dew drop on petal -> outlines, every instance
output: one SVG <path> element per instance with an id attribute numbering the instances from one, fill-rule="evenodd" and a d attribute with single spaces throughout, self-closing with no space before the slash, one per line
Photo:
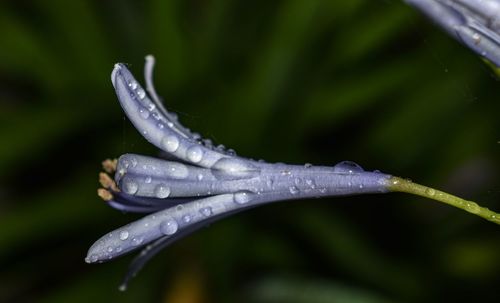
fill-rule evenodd
<path id="1" fill-rule="evenodd" d="M 334 172 L 337 173 L 342 173 L 346 174 L 359 173 L 364 171 L 362 167 L 356 163 L 351 161 L 344 161 L 337 163 L 333 168 Z"/>
<path id="2" fill-rule="evenodd" d="M 123 186 L 123 191 L 128 194 L 132 195 L 136 193 L 138 191 L 138 187 L 137 183 L 131 180 L 125 180 Z"/>
<path id="3" fill-rule="evenodd" d="M 174 219 L 170 219 L 166 221 L 161 223 L 160 226 L 160 230 L 163 234 L 167 235 L 171 235 L 177 232 L 178 228 L 178 224 L 177 223 Z"/>
<path id="4" fill-rule="evenodd" d="M 122 240 L 122 241 L 127 239 L 129 236 L 129 232 L 125 230 L 123 231 L 121 231 L 119 235 L 120 240 Z"/>
<path id="5" fill-rule="evenodd" d="M 145 108 L 140 108 L 139 111 L 140 116 L 144 119 L 148 119 L 150 115 L 149 111 Z"/>
<path id="6" fill-rule="evenodd" d="M 185 214 L 182 218 L 182 220 L 184 223 L 188 223 L 191 222 L 191 216 L 186 214 L 186 216 Z"/>
<path id="7" fill-rule="evenodd" d="M 90 257 L 90 260 L 92 263 L 97 261 L 98 260 L 98 256 L 96 254 L 92 254 Z"/>
<path id="8" fill-rule="evenodd" d="M 146 176 L 145 183 L 148 184 L 152 182 L 152 178 L 148 176 L 147 178 Z"/>
<path id="9" fill-rule="evenodd" d="M 129 83 L 129 87 L 134 90 L 136 89 L 138 85 L 137 82 L 133 81 Z"/>
<path id="10" fill-rule="evenodd" d="M 289 187 L 289 189 L 290 193 L 294 195 L 299 193 L 299 189 L 295 186 L 293 186 Z"/>
<path id="11" fill-rule="evenodd" d="M 162 146 L 164 147 L 167 152 L 175 152 L 179 147 L 179 140 L 176 136 L 172 135 L 171 136 L 167 136 L 162 139 Z"/>
<path id="12" fill-rule="evenodd" d="M 204 216 L 207 217 L 211 215 L 212 215 L 212 208 L 210 207 L 205 207 L 200 209 L 200 213 Z"/>
<path id="13" fill-rule="evenodd" d="M 247 191 L 241 191 L 234 194 L 234 199 L 235 203 L 240 204 L 245 204 L 251 201 L 252 196 L 253 194 Z"/>
<path id="14" fill-rule="evenodd" d="M 137 92 L 137 94 L 140 99 L 144 99 L 145 95 L 145 91 L 143 89 L 139 89 Z"/>
<path id="15" fill-rule="evenodd" d="M 200 147 L 195 145 L 191 147 L 186 151 L 187 157 L 189 160 L 195 163 L 201 161 L 203 153 Z"/>
<path id="16" fill-rule="evenodd" d="M 162 198 L 160 199 L 167 198 L 170 194 L 170 188 L 168 187 L 164 184 L 160 184 L 156 186 L 155 191 L 155 196 L 158 198 Z"/>
<path id="17" fill-rule="evenodd" d="M 132 238 L 132 242 L 131 240 L 132 245 L 137 246 L 141 245 L 143 241 L 143 238 L 141 237 L 136 237 Z"/>

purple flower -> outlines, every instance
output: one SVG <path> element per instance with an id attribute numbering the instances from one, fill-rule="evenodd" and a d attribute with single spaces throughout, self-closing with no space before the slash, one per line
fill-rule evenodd
<path id="1" fill-rule="evenodd" d="M 498 67 L 500 67 L 500 0 L 404 0 L 421 11 L 449 34 L 482 57 L 492 62 Z"/>
<path id="2" fill-rule="evenodd" d="M 122 155 L 117 161 L 106 160 L 103 164 L 105 172 L 100 174 L 101 189 L 97 192 L 111 207 L 127 212 L 148 213 L 145 217 L 106 234 L 92 245 L 85 260 L 90 263 L 107 261 L 137 249 L 143 249 L 132 263 L 123 285 L 123 290 L 130 278 L 136 274 L 149 259 L 166 246 L 204 226 L 229 215 L 263 204 L 278 201 L 318 197 L 403 191 L 425 196 L 451 204 L 477 214 L 497 223 L 498 219 L 473 202 L 463 200 L 438 191 L 428 192 L 428 188 L 383 173 L 366 171 L 353 162 L 343 161 L 332 167 L 306 165 L 292 165 L 257 161 L 238 156 L 234 152 L 213 146 L 210 141 L 201 139 L 199 135 L 182 126 L 175 115 L 166 111 L 157 96 L 152 84 L 152 71 L 154 59 L 148 55 L 145 71 L 148 94 L 123 64 L 116 64 L 111 76 L 120 104 L 128 117 L 142 135 L 151 143 L 168 154 L 174 161 L 133 154 Z M 114 173 L 114 179 L 107 175 Z"/>

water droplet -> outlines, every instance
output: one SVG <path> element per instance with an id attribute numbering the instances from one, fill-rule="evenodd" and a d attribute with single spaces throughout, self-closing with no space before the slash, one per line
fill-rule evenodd
<path id="1" fill-rule="evenodd" d="M 148 109 L 149 111 L 153 111 L 156 107 L 157 106 L 153 103 L 149 103 L 148 105 Z"/>
<path id="2" fill-rule="evenodd" d="M 148 110 L 145 108 L 140 108 L 139 110 L 140 116 L 144 119 L 145 119 L 149 118 L 150 114 Z"/>
<path id="3" fill-rule="evenodd" d="M 139 89 L 137 92 L 138 97 L 141 99 L 143 99 L 145 96 L 145 91 L 143 89 Z"/>
<path id="4" fill-rule="evenodd" d="M 171 136 L 167 136 L 163 138 L 162 142 L 162 146 L 164 147 L 167 152 L 174 152 L 178 149 L 179 145 L 179 140 L 176 136 L 172 135 Z"/>
<path id="5" fill-rule="evenodd" d="M 132 195 L 136 193 L 138 190 L 138 184 L 131 180 L 125 180 L 123 184 L 123 191 L 128 194 Z"/>
<path id="6" fill-rule="evenodd" d="M 234 194 L 234 201 L 238 204 L 245 204 L 251 201 L 251 199 L 253 195 L 251 192 L 246 191 L 242 191 Z"/>
<path id="7" fill-rule="evenodd" d="M 122 251 L 122 247 L 121 246 L 117 246 L 116 248 L 116 252 L 118 252 L 118 253 Z"/>
<path id="8" fill-rule="evenodd" d="M 195 163 L 200 162 L 202 158 L 203 154 L 203 153 L 200 147 L 195 145 L 195 146 L 190 147 L 186 152 L 187 158 L 191 161 Z"/>
<path id="9" fill-rule="evenodd" d="M 295 178 L 294 181 L 295 185 L 299 186 L 302 182 L 303 181 L 299 178 Z"/>
<path id="10" fill-rule="evenodd" d="M 129 236 L 129 232 L 125 230 L 123 231 L 121 231 L 119 235 L 120 240 L 126 240 Z"/>
<path id="11" fill-rule="evenodd" d="M 148 176 L 147 178 L 146 176 L 145 182 L 146 184 L 150 184 L 152 182 L 152 178 Z"/>
<path id="12" fill-rule="evenodd" d="M 359 173 L 364 171 L 362 167 L 356 163 L 351 161 L 342 161 L 335 165 L 333 168 L 334 173 L 344 173 L 346 174 Z"/>
<path id="13" fill-rule="evenodd" d="M 299 189 L 295 186 L 293 186 L 289 187 L 289 189 L 290 193 L 294 195 L 299 193 Z"/>
<path id="14" fill-rule="evenodd" d="M 143 238 L 141 237 L 133 237 L 131 243 L 132 241 L 132 245 L 137 246 L 142 244 L 143 240 Z"/>
<path id="15" fill-rule="evenodd" d="M 164 129 L 164 124 L 162 123 L 158 123 L 157 125 L 159 129 Z"/>
<path id="16" fill-rule="evenodd" d="M 216 178 L 225 180 L 230 179 L 248 178 L 256 176 L 259 172 L 259 169 L 257 167 L 245 160 L 224 157 L 218 160 L 212 167 L 212 172 Z"/>
<path id="17" fill-rule="evenodd" d="M 109 253 L 113 252 L 113 247 L 109 246 L 108 245 L 107 252 Z"/>
<path id="18" fill-rule="evenodd" d="M 313 165 L 310 163 L 305 163 L 304 166 L 306 168 L 311 168 Z"/>
<path id="19" fill-rule="evenodd" d="M 204 216 L 207 217 L 211 215 L 212 215 L 212 208 L 210 207 L 205 207 L 200 209 L 200 213 Z"/>
<path id="20" fill-rule="evenodd" d="M 137 82 L 133 81 L 129 83 L 129 87 L 134 90 L 136 89 L 138 85 Z"/>
<path id="21" fill-rule="evenodd" d="M 435 190 L 431 188 L 427 188 L 425 191 L 427 195 L 428 194 L 430 196 L 434 196 L 435 194 Z"/>
<path id="22" fill-rule="evenodd" d="M 182 221 L 185 223 L 189 223 L 191 220 L 191 216 L 189 215 L 185 215 L 182 217 Z"/>
<path id="23" fill-rule="evenodd" d="M 162 199 L 167 198 L 170 194 L 170 188 L 168 187 L 164 184 L 160 184 L 156 186 L 155 191 L 155 196 Z"/>
<path id="24" fill-rule="evenodd" d="M 313 179 L 306 179 L 305 181 L 306 185 L 310 187 L 311 189 L 315 189 L 316 187 L 315 183 Z"/>
<path id="25" fill-rule="evenodd" d="M 98 256 L 96 254 L 92 254 L 90 257 L 90 262 L 92 262 L 92 263 L 97 261 L 98 260 Z"/>
<path id="26" fill-rule="evenodd" d="M 163 234 L 168 235 L 172 235 L 177 232 L 178 228 L 178 224 L 177 223 L 174 219 L 170 219 L 160 224 L 160 230 Z"/>
<path id="27" fill-rule="evenodd" d="M 197 180 L 200 181 L 203 179 L 203 174 L 198 174 L 197 176 Z"/>
<path id="28" fill-rule="evenodd" d="M 169 163 L 168 176 L 178 179 L 182 179 L 186 178 L 189 174 L 188 168 L 183 164 L 177 163 L 171 163 L 170 165 Z"/>

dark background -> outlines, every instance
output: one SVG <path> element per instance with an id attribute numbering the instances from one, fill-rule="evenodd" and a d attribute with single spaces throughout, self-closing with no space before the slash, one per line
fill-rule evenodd
<path id="1" fill-rule="evenodd" d="M 101 160 L 129 152 L 157 155 L 157 151 L 142 138 L 123 115 L 109 78 L 115 62 L 125 62 L 142 81 L 143 57 L 148 54 L 156 55 L 156 86 L 168 109 L 176 111 L 184 124 L 210 139 L 235 149 L 241 155 L 273 161 L 331 165 L 342 160 L 354 160 L 368 170 L 377 169 L 450 192 L 500 211 L 500 125 L 499 80 L 483 62 L 400 1 L 349 0 L 241 1 L 220 0 L 82 1 L 1 1 L 0 12 L 0 302 L 339 302 L 499 302 L 500 277 L 500 227 L 460 210 L 420 198 L 402 194 L 374 195 L 278 203 L 251 210 L 224 220 L 172 245 L 149 263 L 123 294 L 116 289 L 132 257 L 128 256 L 109 263 L 94 265 L 83 263 L 88 248 L 99 236 L 138 217 L 110 209 L 96 195 Z"/>

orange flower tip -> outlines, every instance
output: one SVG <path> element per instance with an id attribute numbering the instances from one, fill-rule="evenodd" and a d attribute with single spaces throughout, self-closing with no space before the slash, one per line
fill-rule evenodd
<path id="1" fill-rule="evenodd" d="M 102 166 L 105 172 L 109 173 L 110 174 L 114 173 L 116 171 L 117 163 L 117 159 L 107 159 L 102 162 Z"/>
<path id="2" fill-rule="evenodd" d="M 111 192 L 105 189 L 101 188 L 100 187 L 97 191 L 98 196 L 105 201 L 109 201 L 113 199 L 113 196 Z"/>

